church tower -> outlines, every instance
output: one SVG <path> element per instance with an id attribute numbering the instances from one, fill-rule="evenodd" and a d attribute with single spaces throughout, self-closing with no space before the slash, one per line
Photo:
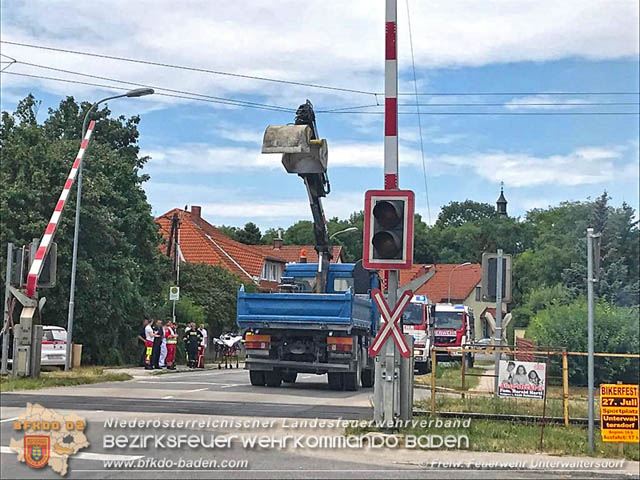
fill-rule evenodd
<path id="1" fill-rule="evenodd" d="M 499 197 L 497 201 L 496 202 L 496 210 L 498 215 L 501 216 L 506 217 L 508 216 L 507 211 L 507 203 L 508 203 L 505 197 L 504 196 L 503 188 L 504 186 L 504 182 L 501 182 L 501 192 Z"/>

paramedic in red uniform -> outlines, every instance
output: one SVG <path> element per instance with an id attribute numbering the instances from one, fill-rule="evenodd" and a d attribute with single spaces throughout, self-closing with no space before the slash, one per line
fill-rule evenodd
<path id="1" fill-rule="evenodd" d="M 175 370 L 175 361 L 177 345 L 177 333 L 175 325 L 170 321 L 165 328 L 166 339 L 167 349 L 167 355 L 165 361 L 168 369 Z"/>

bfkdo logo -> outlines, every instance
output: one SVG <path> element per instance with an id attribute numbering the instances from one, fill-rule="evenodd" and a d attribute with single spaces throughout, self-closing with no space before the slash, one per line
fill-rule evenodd
<path id="1" fill-rule="evenodd" d="M 40 405 L 28 403 L 24 414 L 13 422 L 13 428 L 15 433 L 24 433 L 22 439 L 11 438 L 9 447 L 17 453 L 18 462 L 23 462 L 32 468 L 42 468 L 48 465 L 53 470 L 63 476 L 68 472 L 68 458 L 80 450 L 90 446 L 84 433 L 86 422 L 84 418 L 72 413 L 63 416 L 53 410 L 45 408 Z"/>
<path id="2" fill-rule="evenodd" d="M 23 438 L 24 448 L 24 453 L 25 461 L 31 468 L 42 468 L 48 463 L 50 456 L 50 436 L 28 435 Z"/>

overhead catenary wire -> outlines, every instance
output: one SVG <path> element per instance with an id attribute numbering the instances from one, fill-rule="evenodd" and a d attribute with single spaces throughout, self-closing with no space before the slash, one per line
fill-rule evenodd
<path id="1" fill-rule="evenodd" d="M 421 121 L 420 108 L 418 97 L 417 77 L 416 73 L 411 25 L 411 17 L 410 13 L 409 0 L 406 0 L 406 5 L 410 48 L 413 74 L 414 86 L 416 97 L 416 104 L 417 120 L 419 132 L 420 146 L 422 166 L 427 210 L 428 220 L 428 224 L 431 224 L 431 217 L 429 197 L 428 182 L 423 136 Z"/>
<path id="2" fill-rule="evenodd" d="M 22 47 L 52 51 L 70 54 L 87 56 L 112 60 L 156 66 L 167 68 L 186 70 L 217 75 L 236 77 L 252 80 L 286 84 L 322 89 L 369 95 L 376 97 L 385 95 L 383 93 L 357 89 L 282 79 L 278 79 L 209 69 L 147 60 L 130 58 L 69 49 L 4 40 L 0 40 L 0 43 Z M 618 90 L 614 91 L 516 91 L 510 92 L 506 91 L 490 92 L 418 92 L 418 96 L 504 96 L 537 95 L 559 96 L 566 95 L 640 95 L 640 91 L 625 91 Z M 416 92 L 399 92 L 397 96 L 404 96 L 408 95 L 415 96 Z"/>
<path id="3" fill-rule="evenodd" d="M 90 74 L 33 63 L 16 60 L 16 63 L 33 67 L 79 76 L 118 83 L 125 84 L 132 86 L 151 88 L 179 94 L 197 96 L 217 100 L 251 105 L 277 109 L 295 112 L 293 108 L 267 104 L 237 99 L 221 97 L 198 93 L 164 87 L 156 86 L 138 82 L 134 82 L 98 75 Z"/>
<path id="4" fill-rule="evenodd" d="M 203 94 L 186 92 L 182 94 L 156 92 L 155 96 L 161 96 L 234 106 L 289 113 L 296 110 L 287 107 L 275 106 L 270 106 L 266 104 L 257 104 L 241 100 L 229 99 L 223 99 Z M 583 116 L 593 116 L 640 115 L 640 112 L 427 112 L 421 111 L 418 115 L 464 115 L 499 116 L 503 115 L 510 116 L 540 116 L 549 115 L 568 116 L 572 115 Z M 129 90 L 123 87 L 61 78 L 10 71 L 0 71 L 4 74 L 27 77 L 60 82 L 83 85 L 122 91 Z M 326 111 L 318 110 L 316 114 L 348 114 L 371 115 L 384 115 L 384 112 L 366 111 L 345 111 L 331 110 Z M 405 112 L 398 112 L 399 115 L 416 115 L 415 110 Z M 131 85 L 132 82 L 113 80 L 117 82 L 124 82 Z"/>
<path id="5" fill-rule="evenodd" d="M 284 112 L 289 113 L 289 110 L 283 110 L 280 108 L 274 108 L 248 104 L 236 103 L 228 101 L 216 100 L 206 98 L 194 97 L 186 95 L 181 95 L 168 93 L 156 92 L 155 96 L 162 96 L 174 98 L 179 98 L 197 101 L 227 105 L 232 106 L 258 109 L 271 111 Z M 126 91 L 130 89 L 125 87 L 87 82 L 76 80 L 64 79 L 53 77 L 15 72 L 3 71 L 2 74 L 6 74 L 41 79 L 60 82 L 90 86 L 121 91 Z"/>

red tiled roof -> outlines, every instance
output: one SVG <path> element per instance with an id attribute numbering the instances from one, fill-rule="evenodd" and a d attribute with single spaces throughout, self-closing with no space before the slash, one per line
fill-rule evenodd
<path id="1" fill-rule="evenodd" d="M 233 240 L 202 218 L 195 218 L 192 213 L 178 209 L 174 209 L 155 219 L 165 240 L 167 240 L 170 233 L 173 214 L 177 212 L 181 219 L 180 226 L 180 247 L 185 260 L 190 263 L 202 263 L 221 266 L 244 279 L 252 281 L 260 276 L 266 258 L 284 263 L 284 261 L 265 254 L 252 246 L 243 244 Z M 168 245 L 165 243 L 161 248 L 165 253 Z M 265 286 L 270 288 L 272 282 L 266 282 Z"/>
<path id="2" fill-rule="evenodd" d="M 298 262 L 300 257 L 301 250 L 306 250 L 307 260 L 310 263 L 316 263 L 318 260 L 318 256 L 313 246 L 287 245 L 283 245 L 279 248 L 276 248 L 272 245 L 255 245 L 263 254 L 267 255 L 271 258 L 278 258 L 288 263 L 293 262 Z M 332 249 L 333 257 L 331 261 L 332 263 L 336 263 L 338 259 L 340 259 L 343 251 L 341 246 L 333 246 Z"/>
<path id="3" fill-rule="evenodd" d="M 472 264 L 458 267 L 459 264 L 436 264 L 428 265 L 416 264 L 409 270 L 400 270 L 400 284 L 401 286 L 422 275 L 433 269 L 436 271 L 435 275 L 425 284 L 413 293 L 425 295 L 433 302 L 447 302 L 449 297 L 449 279 L 451 279 L 451 300 L 465 300 L 477 285 L 481 282 L 482 274 L 482 269 L 480 264 Z M 459 267 L 453 273 L 453 269 Z"/>

